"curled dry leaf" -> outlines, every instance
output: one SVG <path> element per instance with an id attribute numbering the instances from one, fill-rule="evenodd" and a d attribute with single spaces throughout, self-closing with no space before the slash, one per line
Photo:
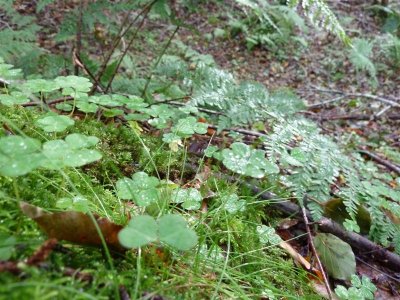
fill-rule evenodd
<path id="1" fill-rule="evenodd" d="M 101 246 L 102 244 L 101 239 L 93 222 L 90 216 L 81 212 L 69 211 L 53 213 L 49 213 L 38 207 L 21 201 L 20 205 L 21 209 L 25 215 L 34 220 L 39 226 L 50 238 L 54 238 L 58 240 L 63 240 L 82 245 Z M 94 216 L 108 246 L 116 250 L 122 251 L 123 249 L 118 240 L 118 233 L 123 227 L 114 223 L 107 219 Z"/>

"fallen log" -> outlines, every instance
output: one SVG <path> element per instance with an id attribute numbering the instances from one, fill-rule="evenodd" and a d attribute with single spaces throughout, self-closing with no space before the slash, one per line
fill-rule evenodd
<path id="1" fill-rule="evenodd" d="M 365 255 L 376 261 L 387 268 L 397 272 L 400 270 L 400 256 L 380 246 L 359 234 L 347 231 L 339 224 L 328 218 L 324 217 L 315 222 L 319 227 L 320 231 L 333 234 L 349 244 L 359 255 Z M 301 207 L 290 201 L 285 201 L 283 202 L 274 203 L 270 205 L 288 216 L 294 216 L 300 220 L 303 220 Z M 265 200 L 272 200 L 277 198 L 275 194 L 268 192 L 261 193 L 262 191 L 260 188 L 246 184 L 250 189 L 261 198 Z M 310 220 L 314 220 L 308 210 L 307 213 L 307 217 Z"/>

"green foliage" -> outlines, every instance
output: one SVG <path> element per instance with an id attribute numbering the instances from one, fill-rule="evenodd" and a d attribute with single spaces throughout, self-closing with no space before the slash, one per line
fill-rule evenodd
<path id="1" fill-rule="evenodd" d="M 335 279 L 348 280 L 355 274 L 356 268 L 356 263 L 354 254 L 349 244 L 346 243 L 337 237 L 331 234 L 318 233 L 314 239 L 314 244 L 322 263 L 326 268 L 327 272 Z"/>
<path id="2" fill-rule="evenodd" d="M 126 178 L 120 179 L 117 183 L 117 192 L 118 196 L 122 199 L 130 199 L 134 200 L 137 205 L 142 206 L 146 206 L 157 200 L 159 196 L 159 192 L 157 188 L 160 183 L 158 179 L 154 177 L 148 175 L 144 172 L 139 172 L 132 175 L 132 179 Z"/>
<path id="3" fill-rule="evenodd" d="M 234 36 L 240 33 L 244 35 L 246 43 L 248 49 L 252 49 L 256 46 L 262 46 L 277 51 L 280 46 L 288 44 L 289 40 L 293 42 L 297 40 L 294 37 L 294 30 L 296 27 L 302 30 L 306 30 L 303 20 L 295 11 L 290 9 L 286 6 L 280 5 L 273 5 L 264 0 L 236 0 L 237 3 L 243 8 L 245 16 L 241 18 L 232 18 L 229 23 L 231 27 L 231 34 Z"/>
<path id="4" fill-rule="evenodd" d="M 269 174 L 275 174 L 279 172 L 279 169 L 277 165 L 268 161 L 265 157 L 265 151 L 260 150 L 256 149 L 252 149 L 247 145 L 243 143 L 233 143 L 229 149 L 222 149 L 222 161 L 225 166 L 229 169 L 239 174 L 257 178 L 261 178 Z"/>
<path id="5" fill-rule="evenodd" d="M 323 29 L 333 33 L 339 37 L 345 44 L 350 44 L 350 40 L 341 25 L 332 11 L 329 7 L 324 0 L 287 0 L 288 6 L 293 7 L 302 6 L 303 10 L 307 17 L 315 27 Z"/>
<path id="6" fill-rule="evenodd" d="M 166 244 L 179 250 L 189 250 L 195 246 L 198 238 L 195 232 L 187 227 L 187 224 L 184 218 L 178 215 L 169 214 L 171 215 L 165 215 L 158 219 L 157 221 L 151 217 L 146 215 L 134 217 L 129 223 L 128 226 L 121 230 L 118 236 L 122 245 L 128 248 L 138 248 L 158 240 Z"/>
<path id="7" fill-rule="evenodd" d="M 376 71 L 374 63 L 372 61 L 373 47 L 373 43 L 367 40 L 363 39 L 355 39 L 351 48 L 349 58 L 351 62 L 356 68 L 357 72 L 362 71 L 367 71 L 367 72 L 371 78 L 373 85 L 377 85 Z"/>
<path id="8" fill-rule="evenodd" d="M 363 276 L 361 280 L 357 275 L 352 275 L 351 280 L 352 286 L 348 289 L 339 284 L 335 290 L 336 295 L 342 300 L 364 300 L 374 299 L 374 294 L 377 289 L 368 277 Z"/>

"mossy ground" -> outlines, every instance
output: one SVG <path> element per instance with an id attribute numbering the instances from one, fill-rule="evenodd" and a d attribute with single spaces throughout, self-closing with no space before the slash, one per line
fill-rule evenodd
<path id="1" fill-rule="evenodd" d="M 258 202 L 246 190 L 219 178 L 217 174 L 212 174 L 202 185 L 202 189 L 214 195 L 207 200 L 207 211 L 189 213 L 175 206 L 165 207 L 166 211 L 182 212 L 199 236 L 199 247 L 187 252 L 180 252 L 158 245 L 153 245 L 137 250 L 128 251 L 124 254 L 112 252 L 112 268 L 102 248 L 88 247 L 61 242 L 62 246 L 53 251 L 48 259 L 36 267 L 29 267 L 22 263 L 47 239 L 35 223 L 20 212 L 18 202 L 22 200 L 55 212 L 57 199 L 74 194 L 79 194 L 90 200 L 92 211 L 103 216 L 109 216 L 112 221 L 121 224 L 127 223 L 127 209 L 133 215 L 138 213 L 138 209 L 117 198 L 115 191 L 115 180 L 139 171 L 145 171 L 153 175 L 159 174 L 164 180 L 168 176 L 178 184 L 193 181 L 195 174 L 181 173 L 185 155 L 190 157 L 185 151 L 171 152 L 159 137 L 136 132 L 125 124 L 110 123 L 106 124 L 91 117 L 76 120 L 75 126 L 67 133 L 77 132 L 98 137 L 100 141 L 98 148 L 104 156 L 100 161 L 78 169 L 67 169 L 61 171 L 38 170 L 14 179 L 0 177 L 0 234 L 15 237 L 17 242 L 13 247 L 12 260 L 21 262 L 22 273 L 15 275 L 5 272 L 0 272 L 0 299 L 103 299 L 118 298 L 120 285 L 130 294 L 132 299 L 160 295 L 168 299 L 259 299 L 273 293 L 276 298 L 294 299 L 314 297 L 306 276 L 306 272 L 295 267 L 290 259 L 275 245 L 266 247 L 261 244 L 256 229 L 258 225 L 274 221 L 265 215 L 266 202 Z M 54 138 L 54 134 L 45 133 L 34 125 L 34 120 L 41 114 L 37 109 L 29 110 L 21 108 L 2 108 L 2 122 L 14 131 L 20 131 L 27 135 L 43 141 Z M 235 192 L 249 204 L 244 212 L 230 214 L 223 208 L 222 195 Z M 68 268 L 90 275 L 91 281 L 84 281 L 64 274 Z M 6 130 L 2 129 L 0 136 L 6 135 Z M 56 135 L 61 139 L 66 133 Z M 170 174 L 179 174 L 176 179 Z"/>

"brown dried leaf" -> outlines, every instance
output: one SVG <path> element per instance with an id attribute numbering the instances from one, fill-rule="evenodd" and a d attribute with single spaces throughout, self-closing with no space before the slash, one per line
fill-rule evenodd
<path id="1" fill-rule="evenodd" d="M 39 226 L 50 238 L 54 238 L 58 240 L 63 240 L 82 245 L 101 246 L 102 244 L 101 239 L 93 222 L 90 216 L 81 212 L 69 211 L 53 213 L 49 213 L 38 207 L 21 201 L 20 206 L 23 213 L 35 221 Z M 118 232 L 124 227 L 111 222 L 107 219 L 94 216 L 108 246 L 116 250 L 121 250 L 125 249 L 120 244 L 118 240 Z"/>

